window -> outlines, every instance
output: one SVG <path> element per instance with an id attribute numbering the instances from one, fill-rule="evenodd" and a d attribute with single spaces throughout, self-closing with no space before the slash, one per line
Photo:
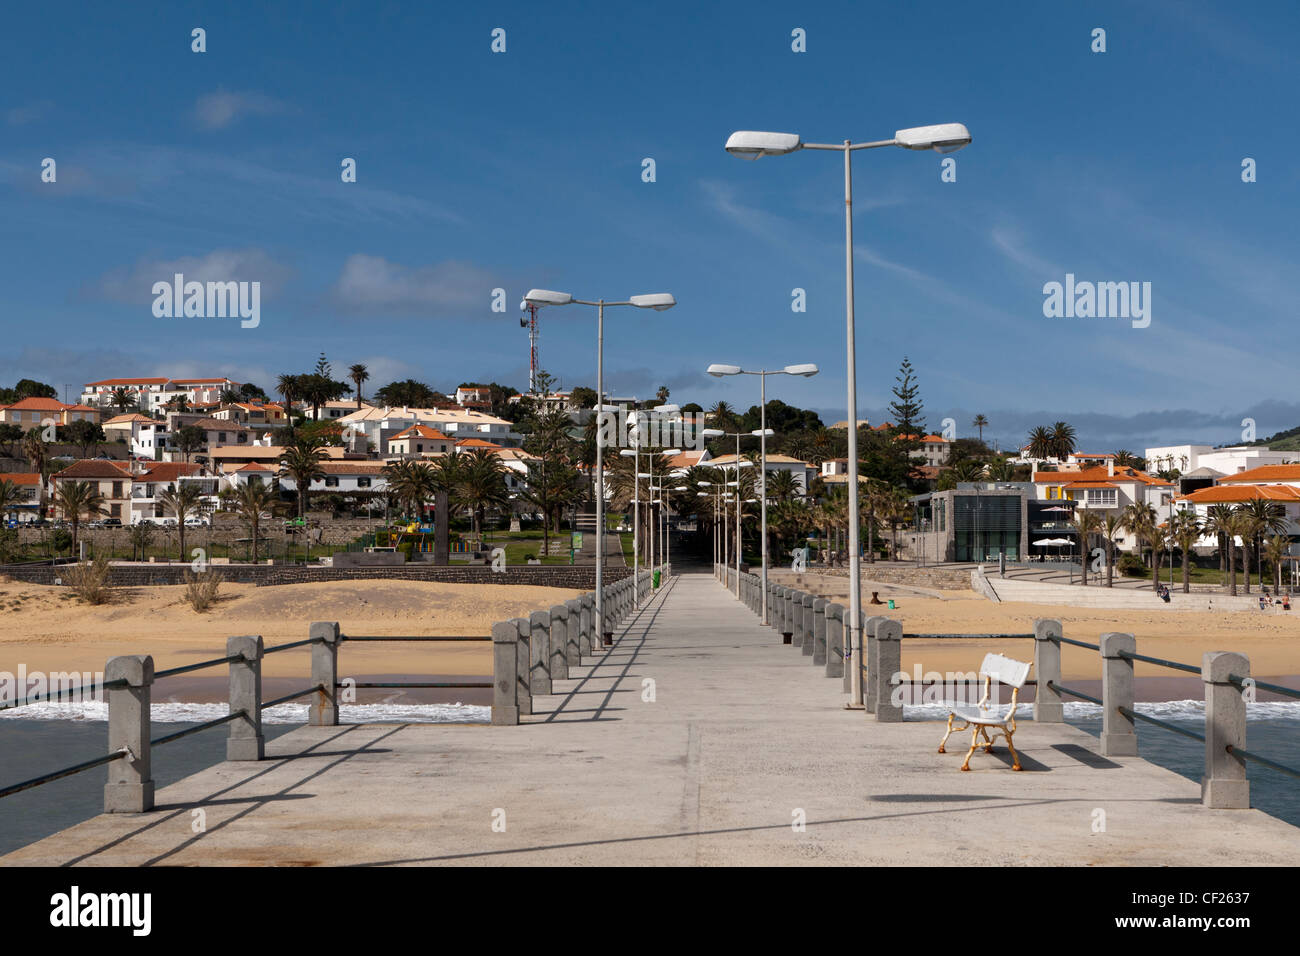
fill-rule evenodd
<path id="1" fill-rule="evenodd" d="M 1089 507 L 1098 508 L 1113 508 L 1117 506 L 1117 489 L 1109 488 L 1102 488 L 1100 489 L 1087 489 L 1087 503 Z"/>
<path id="2" fill-rule="evenodd" d="M 112 504 L 110 507 L 110 517 L 121 519 L 121 504 Z"/>
<path id="3" fill-rule="evenodd" d="M 218 432 L 218 442 L 224 444 L 227 440 L 227 432 Z"/>
<path id="4" fill-rule="evenodd" d="M 118 481 L 114 481 L 112 484 L 111 498 L 122 498 L 122 482 Z"/>
<path id="5" fill-rule="evenodd" d="M 336 476 L 327 476 L 324 481 L 326 487 L 339 487 L 339 478 Z"/>
<path id="6" fill-rule="evenodd" d="M 371 484 L 371 479 L 368 477 L 358 477 L 356 483 L 358 488 L 368 488 Z"/>

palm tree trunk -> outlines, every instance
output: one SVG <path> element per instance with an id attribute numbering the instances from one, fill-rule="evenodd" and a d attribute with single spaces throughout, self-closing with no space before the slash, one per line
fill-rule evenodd
<path id="1" fill-rule="evenodd" d="M 1189 561 L 1190 547 L 1184 547 L 1182 558 L 1182 575 L 1183 593 L 1190 593 L 1190 570 Z"/>
<path id="2" fill-rule="evenodd" d="M 178 526 L 179 554 L 180 561 L 184 562 L 185 558 L 185 515 L 177 515 Z"/>
<path id="3" fill-rule="evenodd" d="M 1243 539 L 1243 544 L 1241 549 L 1244 578 L 1244 593 L 1251 594 L 1250 548 L 1249 544 Z"/>
<path id="4" fill-rule="evenodd" d="M 1229 536 L 1228 549 L 1228 568 L 1229 594 L 1233 596 L 1237 596 L 1237 571 L 1235 549 L 1235 541 Z"/>
<path id="5" fill-rule="evenodd" d="M 1114 542 L 1108 539 L 1107 543 L 1108 559 L 1107 566 L 1106 585 L 1108 588 L 1113 586 L 1114 554 Z"/>

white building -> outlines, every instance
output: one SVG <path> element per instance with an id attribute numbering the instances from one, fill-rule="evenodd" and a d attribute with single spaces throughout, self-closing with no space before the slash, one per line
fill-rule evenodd
<path id="1" fill-rule="evenodd" d="M 220 401 L 221 394 L 228 389 L 238 390 L 241 384 L 227 378 L 173 379 L 165 377 L 142 377 L 109 379 L 85 384 L 81 396 L 82 403 L 99 407 L 112 407 L 115 390 L 122 388 L 136 401 L 140 412 L 151 413 L 159 410 L 174 398 L 183 397 L 189 405 L 211 405 Z"/>
<path id="2" fill-rule="evenodd" d="M 522 436 L 514 432 L 510 422 L 479 411 L 459 408 L 421 408 L 384 406 L 364 408 L 336 419 L 345 429 L 344 440 L 353 443 L 362 440 L 368 441 L 370 449 L 382 457 L 389 454 L 387 442 L 397 434 L 418 424 L 428 426 L 444 434 L 454 441 L 469 438 L 476 438 L 506 447 L 518 447 L 522 441 Z"/>
<path id="3" fill-rule="evenodd" d="M 1183 474 L 1201 468 L 1208 468 L 1224 475 L 1231 475 L 1265 465 L 1277 465 L 1300 461 L 1300 453 L 1270 450 L 1267 446 L 1235 446 L 1218 448 L 1208 445 L 1183 445 L 1152 447 L 1145 450 L 1147 466 L 1152 471 L 1178 470 Z"/>

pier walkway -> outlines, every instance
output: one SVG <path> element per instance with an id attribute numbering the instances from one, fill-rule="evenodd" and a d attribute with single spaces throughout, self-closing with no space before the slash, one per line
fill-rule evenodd
<path id="1" fill-rule="evenodd" d="M 1209 810 L 1200 805 L 1199 784 L 1137 758 L 1101 758 L 1094 738 L 1068 725 L 1022 722 L 1015 738 L 1026 772 L 1011 773 L 1005 749 L 975 756 L 970 773 L 958 772 L 965 747 L 935 753 L 943 728 L 936 722 L 877 723 L 864 712 L 845 710 L 840 679 L 828 679 L 705 573 L 678 575 L 618 628 L 614 644 L 555 684 L 555 695 L 534 698 L 534 714 L 518 726 L 379 724 L 299 729 L 268 743 L 264 762 L 221 763 L 158 792 L 156 809 L 147 813 L 101 815 L 0 859 L 4 865 L 188 865 L 667 864 L 1138 865 L 1293 865 L 1300 860 L 1300 830 L 1255 810 Z"/>

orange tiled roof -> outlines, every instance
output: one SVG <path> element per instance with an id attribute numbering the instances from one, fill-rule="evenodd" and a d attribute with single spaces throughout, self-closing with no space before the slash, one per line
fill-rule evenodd
<path id="1" fill-rule="evenodd" d="M 104 459 L 83 459 L 74 462 L 66 468 L 56 473 L 51 477 L 55 480 L 78 480 L 90 478 L 101 478 L 118 479 L 130 477 L 129 466 L 112 460 Z"/>
<path id="2" fill-rule="evenodd" d="M 1098 482 L 1117 482 L 1124 483 L 1135 482 L 1146 485 L 1170 486 L 1171 483 L 1151 476 L 1137 469 L 1128 466 L 1115 468 L 1112 476 L 1106 467 L 1098 467 L 1082 468 L 1076 471 L 1034 472 L 1031 480 L 1035 483 Z"/>
<path id="3" fill-rule="evenodd" d="M 496 449 L 504 446 L 476 438 L 462 439 L 456 442 L 457 447 L 480 448 L 487 448 Z"/>
<path id="4" fill-rule="evenodd" d="M 96 386 L 155 385 L 159 385 L 169 383 L 170 379 L 163 377 L 151 377 L 149 378 L 120 378 L 110 379 L 87 383 L 87 387 Z"/>
<path id="5" fill-rule="evenodd" d="M 421 424 L 417 424 L 403 430 L 390 438 L 389 442 L 405 438 L 418 438 L 437 441 L 451 441 L 449 437 L 438 430 Z"/>
<path id="6" fill-rule="evenodd" d="M 1227 503 L 1238 503 L 1258 499 L 1280 502 L 1289 502 L 1300 501 L 1300 490 L 1290 485 L 1247 485 L 1225 486 L 1220 485 L 1201 489 L 1178 499 L 1198 504 Z"/>
<path id="7" fill-rule="evenodd" d="M 0 482 L 7 480 L 18 486 L 32 486 L 39 485 L 41 480 L 41 475 L 38 473 L 0 473 Z"/>
<path id="8" fill-rule="evenodd" d="M 1300 481 L 1300 464 L 1278 464 L 1260 466 L 1219 479 L 1219 485 L 1233 483 L 1250 482 Z"/>
<path id="9" fill-rule="evenodd" d="M 55 399 L 34 396 L 30 396 L 14 403 L 3 407 L 8 409 L 21 410 L 56 411 L 61 411 L 75 407 L 63 403 Z"/>

